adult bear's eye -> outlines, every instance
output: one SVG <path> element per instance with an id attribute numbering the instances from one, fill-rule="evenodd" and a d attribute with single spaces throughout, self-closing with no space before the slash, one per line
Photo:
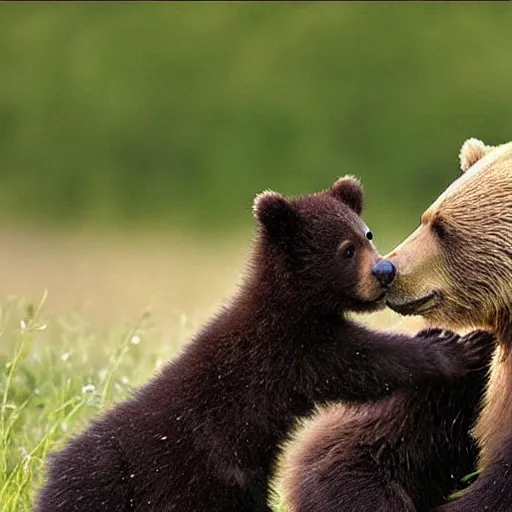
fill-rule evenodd
<path id="1" fill-rule="evenodd" d="M 446 236 L 446 228 L 442 221 L 438 218 L 436 218 L 432 223 L 431 225 L 434 232 L 439 239 L 444 239 Z"/>

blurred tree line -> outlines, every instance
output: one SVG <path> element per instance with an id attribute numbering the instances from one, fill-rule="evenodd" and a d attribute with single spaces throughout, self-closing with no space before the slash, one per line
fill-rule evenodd
<path id="1" fill-rule="evenodd" d="M 349 172 L 362 177 L 367 193 L 367 219 L 374 229 L 409 231 L 417 223 L 420 211 L 458 174 L 457 152 L 465 139 L 474 135 L 492 144 L 512 140 L 512 11 L 507 3 L 118 3 L 35 3 L 1 4 L 0 8 L 0 212 L 3 223 L 17 221 L 118 227 L 147 226 L 194 229 L 227 229 L 248 225 L 253 194 L 267 188 L 290 194 L 310 192 L 327 186 L 338 176 Z"/>

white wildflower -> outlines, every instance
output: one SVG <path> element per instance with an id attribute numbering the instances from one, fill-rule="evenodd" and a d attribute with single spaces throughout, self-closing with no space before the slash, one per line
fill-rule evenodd
<path id="1" fill-rule="evenodd" d="M 95 387 L 93 384 L 89 384 L 82 387 L 82 393 L 84 394 L 90 392 L 94 392 L 96 388 Z"/>

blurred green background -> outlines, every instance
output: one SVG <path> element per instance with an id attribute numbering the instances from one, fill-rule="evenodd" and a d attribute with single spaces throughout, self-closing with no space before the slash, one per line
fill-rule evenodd
<path id="1" fill-rule="evenodd" d="M 128 3 L 37 3 L 0 5 L 0 225 L 7 231 L 63 228 L 69 233 L 161 233 L 201 241 L 207 233 L 226 240 L 241 232 L 250 237 L 252 226 L 250 207 L 254 195 L 267 187 L 287 194 L 306 193 L 329 186 L 340 174 L 351 173 L 363 178 L 367 196 L 366 220 L 375 232 L 379 249 L 389 249 L 414 228 L 423 209 L 458 175 L 457 153 L 464 139 L 475 136 L 493 144 L 511 140 L 512 105 L 512 11 L 507 3 Z M 32 254 L 24 269 L 42 260 L 28 240 L 11 260 Z M 188 251 L 208 254 L 210 241 Z M 48 249 L 45 259 L 63 251 Z M 76 252 L 88 253 L 80 245 L 73 242 Z"/>

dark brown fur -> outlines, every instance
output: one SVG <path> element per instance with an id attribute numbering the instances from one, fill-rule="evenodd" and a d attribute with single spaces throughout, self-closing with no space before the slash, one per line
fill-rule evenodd
<path id="1" fill-rule="evenodd" d="M 464 374 L 468 367 L 480 359 L 480 343 L 463 347 L 452 338 L 438 341 L 436 335 L 419 338 L 373 332 L 347 320 L 342 313 L 351 310 L 363 311 L 376 308 L 383 291 L 371 274 L 371 264 L 379 259 L 358 216 L 362 209 L 362 189 L 354 179 L 341 180 L 328 191 L 292 200 L 273 193 L 260 194 L 255 203 L 255 213 L 260 225 L 248 274 L 237 296 L 199 332 L 185 350 L 127 402 L 120 404 L 87 428 L 50 461 L 48 479 L 38 498 L 37 512 L 74 511 L 134 511 L 221 512 L 267 511 L 267 482 L 279 445 L 296 418 L 311 412 L 315 404 L 337 399 L 358 402 L 379 399 L 396 389 Z M 345 258 L 339 243 L 349 240 L 355 246 L 355 257 Z M 357 294 L 362 280 L 367 280 L 364 297 Z"/>
<path id="2" fill-rule="evenodd" d="M 445 501 L 462 477 L 474 471 L 477 453 L 476 444 L 470 432 L 478 414 L 489 371 L 488 365 L 454 381 L 451 386 L 443 382 L 420 385 L 413 390 L 401 390 L 388 399 L 370 405 L 350 406 L 339 404 L 323 408 L 314 416 L 303 424 L 284 451 L 276 489 L 283 496 L 286 512 L 362 512 L 428 512 Z M 461 339 L 462 344 L 475 337 L 488 344 L 488 364 L 494 345 L 491 334 L 476 332 Z"/>

